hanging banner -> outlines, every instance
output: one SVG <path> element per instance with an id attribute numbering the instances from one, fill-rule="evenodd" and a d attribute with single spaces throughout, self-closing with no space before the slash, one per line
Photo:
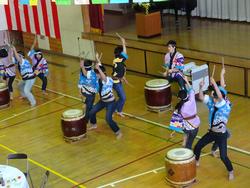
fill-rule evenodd
<path id="1" fill-rule="evenodd" d="M 81 5 L 81 4 L 85 5 L 90 4 L 90 1 L 88 0 L 74 0 L 74 3 L 77 5 Z"/>
<path id="2" fill-rule="evenodd" d="M 55 1 L 57 5 L 71 5 L 71 0 L 57 0 Z"/>
<path id="3" fill-rule="evenodd" d="M 29 0 L 19 0 L 19 3 L 25 5 L 29 5 Z"/>
<path id="4" fill-rule="evenodd" d="M 30 6 L 37 6 L 38 2 L 38 0 L 30 0 Z"/>

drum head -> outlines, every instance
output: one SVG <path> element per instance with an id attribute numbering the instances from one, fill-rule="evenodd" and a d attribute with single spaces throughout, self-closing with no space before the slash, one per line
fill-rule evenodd
<path id="1" fill-rule="evenodd" d="M 2 82 L 0 82 L 0 89 L 5 88 L 6 87 L 6 83 Z"/>
<path id="2" fill-rule="evenodd" d="M 64 111 L 62 115 L 64 118 L 74 118 L 79 117 L 83 115 L 83 111 L 78 109 L 69 109 L 71 110 Z"/>
<path id="3" fill-rule="evenodd" d="M 169 82 L 167 80 L 163 79 L 152 79 L 154 80 L 147 81 L 146 84 L 147 87 L 157 88 L 169 85 Z"/>
<path id="4" fill-rule="evenodd" d="M 192 150 L 184 148 L 177 148 L 173 149 L 169 151 L 168 150 L 167 157 L 168 159 L 175 160 L 183 160 L 190 159 L 194 155 Z"/>

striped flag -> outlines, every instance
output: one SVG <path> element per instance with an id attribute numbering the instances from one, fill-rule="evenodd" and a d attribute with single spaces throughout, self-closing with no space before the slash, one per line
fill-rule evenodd
<path id="1" fill-rule="evenodd" d="M 0 20 L 0 30 L 15 30 L 27 32 L 31 33 L 50 37 L 55 38 L 60 38 L 60 30 L 58 16 L 57 7 L 55 3 L 48 0 L 39 0 L 36 6 L 22 5 L 18 3 L 18 0 L 9 0 L 9 5 L 4 5 L 3 9 L 0 5 L 0 11 L 1 15 L 5 15 L 6 23 L 8 24 L 1 23 L 5 21 Z"/>

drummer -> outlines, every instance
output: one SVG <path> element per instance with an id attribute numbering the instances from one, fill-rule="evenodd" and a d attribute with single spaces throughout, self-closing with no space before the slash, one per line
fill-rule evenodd
<path id="1" fill-rule="evenodd" d="M 23 98 L 27 98 L 30 103 L 31 107 L 37 106 L 36 105 L 36 101 L 34 96 L 31 91 L 33 86 L 35 82 L 36 74 L 33 70 L 31 65 L 29 61 L 26 59 L 25 58 L 24 52 L 20 51 L 17 52 L 14 46 L 13 48 L 14 56 L 17 62 L 18 62 L 18 66 L 20 73 L 22 77 L 22 81 L 20 82 L 19 87 L 21 94 Z"/>
<path id="2" fill-rule="evenodd" d="M 96 74 L 92 68 L 92 66 L 93 62 L 90 60 L 81 60 L 80 62 L 80 66 L 81 70 L 80 73 L 80 77 L 79 81 L 78 86 L 83 97 L 84 95 L 85 99 L 85 102 L 84 102 L 86 106 L 85 109 L 85 118 L 88 123 L 89 119 L 89 113 L 91 110 L 93 106 L 95 98 L 95 94 L 98 93 L 99 88 L 98 79 Z"/>
<path id="3" fill-rule="evenodd" d="M 197 114 L 197 109 L 195 97 L 195 93 L 191 85 L 190 85 L 187 77 L 183 77 L 187 85 L 187 91 L 183 90 L 179 90 L 178 97 L 180 100 L 177 104 L 175 108 L 181 116 L 183 119 L 183 127 L 182 127 L 184 134 L 183 143 L 183 147 L 190 149 L 192 149 L 192 145 L 195 138 L 198 132 L 200 123 L 200 119 L 198 115 Z"/>
<path id="4" fill-rule="evenodd" d="M 122 43 L 122 46 L 119 46 L 115 48 L 114 52 L 115 58 L 113 61 L 113 69 L 112 78 L 114 81 L 113 87 L 117 94 L 119 99 L 117 100 L 116 105 L 116 110 L 118 115 L 122 117 L 124 117 L 123 113 L 123 109 L 126 99 L 126 95 L 123 86 L 123 82 L 127 83 L 127 81 L 125 77 L 126 73 L 126 67 L 125 62 L 128 58 L 126 47 L 126 42 L 124 38 L 123 38 L 118 34 L 117 34 L 120 39 Z"/>
<path id="5" fill-rule="evenodd" d="M 164 63 L 163 67 L 164 66 L 166 70 L 163 74 L 163 76 L 167 78 L 170 83 L 173 82 L 177 82 L 180 88 L 180 90 L 185 90 L 185 82 L 183 78 L 184 61 L 184 57 L 181 53 L 177 51 L 176 46 L 176 41 L 172 40 L 170 40 L 167 44 L 168 49 L 168 53 L 165 56 Z"/>
<path id="6" fill-rule="evenodd" d="M 10 100 L 13 100 L 13 83 L 15 79 L 16 75 L 16 67 L 14 59 L 13 61 L 14 56 L 13 58 L 13 52 L 12 48 L 9 48 L 9 52 L 8 53 L 6 49 L 6 51 L 8 55 L 7 57 L 2 59 L 1 61 L 3 65 L 4 73 L 3 72 L 3 77 L 7 82 L 8 88 L 10 95 Z"/>
<path id="7" fill-rule="evenodd" d="M 224 66 L 221 70 L 220 77 L 220 81 L 218 82 L 216 82 L 221 92 L 223 97 L 228 104 L 228 105 L 232 106 L 232 105 L 227 95 L 227 90 L 225 89 L 226 85 L 225 80 L 225 74 L 226 72 Z M 211 152 L 212 156 L 217 157 L 216 150 L 218 149 L 218 145 L 215 141 L 212 146 Z M 230 138 L 231 136 L 231 134 L 228 128 L 227 129 L 227 138 Z M 212 96 L 213 92 L 215 92 L 213 87 L 211 85 L 210 87 L 211 94 Z"/>
<path id="8" fill-rule="evenodd" d="M 39 77 L 42 81 L 42 93 L 44 94 L 48 94 L 46 93 L 47 83 L 47 77 L 49 72 L 48 68 L 48 64 L 41 51 L 42 50 L 35 50 L 34 48 L 37 42 L 37 36 L 35 36 L 35 38 L 30 50 L 28 53 L 28 55 L 32 61 L 32 66 L 33 70 L 37 72 L 38 73 L 37 77 Z"/>
<path id="9" fill-rule="evenodd" d="M 122 135 L 121 131 L 116 122 L 114 121 L 112 116 L 114 112 L 115 108 L 115 97 L 112 90 L 113 86 L 113 79 L 105 75 L 105 70 L 104 66 L 100 65 L 100 61 L 99 56 L 97 53 L 96 58 L 98 62 L 95 67 L 95 70 L 97 75 L 100 79 L 99 80 L 99 87 L 100 101 L 95 104 L 90 112 L 90 122 L 92 129 L 96 129 L 97 128 L 97 124 L 96 115 L 98 112 L 104 108 L 106 108 L 106 120 L 112 130 L 115 134 L 117 139 L 121 139 Z"/>
<path id="10" fill-rule="evenodd" d="M 220 151 L 220 157 L 222 161 L 226 167 L 228 171 L 228 176 L 229 180 L 235 179 L 234 178 L 233 168 L 232 164 L 227 155 L 227 136 L 228 136 L 226 124 L 227 126 L 227 124 L 231 109 L 231 106 L 227 103 L 222 94 L 214 79 L 212 78 L 211 77 L 210 81 L 214 89 L 213 95 L 212 97 L 207 95 L 204 96 L 202 89 L 204 85 L 204 80 L 200 85 L 200 89 L 199 98 L 206 104 L 207 104 L 209 111 L 209 123 L 210 127 L 209 132 L 208 132 L 199 140 L 194 149 L 194 152 L 196 156 L 196 163 L 198 167 L 199 165 L 199 161 L 201 150 L 208 144 L 212 142 L 214 142 L 219 145 L 218 146 Z"/>

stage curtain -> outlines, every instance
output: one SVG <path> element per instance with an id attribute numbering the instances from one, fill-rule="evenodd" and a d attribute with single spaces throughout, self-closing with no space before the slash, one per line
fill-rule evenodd
<path id="1" fill-rule="evenodd" d="M 250 22 L 250 0 L 197 0 L 197 7 L 192 13 L 193 16 L 197 16 L 202 17 L 220 19 L 226 19 L 234 21 L 245 21 Z"/>
<path id="2" fill-rule="evenodd" d="M 197 8 L 194 8 L 196 9 L 192 11 L 192 16 L 196 16 L 200 17 L 211 18 L 228 20 L 237 21 L 245 21 L 250 22 L 250 0 L 197 0 Z M 174 14 L 174 10 L 167 10 L 163 12 Z M 182 15 L 185 13 L 179 10 L 179 14 Z"/>
<path id="3" fill-rule="evenodd" d="M 90 28 L 91 32 L 99 33 L 103 33 L 104 31 L 104 14 L 103 5 L 96 5 L 90 4 L 89 7 L 89 14 L 90 24 Z"/>

